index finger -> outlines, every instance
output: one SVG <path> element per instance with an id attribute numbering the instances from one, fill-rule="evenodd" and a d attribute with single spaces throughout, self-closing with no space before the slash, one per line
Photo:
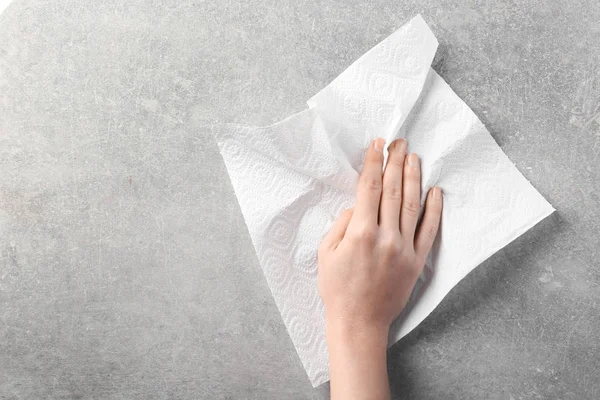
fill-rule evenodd
<path id="1" fill-rule="evenodd" d="M 383 148 L 385 144 L 385 140 L 380 138 L 373 141 L 369 147 L 366 154 L 362 173 L 361 173 L 357 187 L 357 192 L 356 203 L 351 223 L 351 226 L 356 223 L 363 224 L 377 224 L 381 194 L 382 186 L 383 152 Z"/>

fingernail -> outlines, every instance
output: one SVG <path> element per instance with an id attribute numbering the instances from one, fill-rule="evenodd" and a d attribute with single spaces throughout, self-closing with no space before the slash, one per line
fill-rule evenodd
<path id="1" fill-rule="evenodd" d="M 373 145 L 374 149 L 379 152 L 383 152 L 383 148 L 385 144 L 385 140 L 381 138 L 377 138 L 379 139 L 374 140 Z"/>
<path id="2" fill-rule="evenodd" d="M 407 162 L 409 166 L 414 167 L 418 166 L 419 160 L 418 156 L 414 153 L 411 153 L 407 158 Z"/>
<path id="3" fill-rule="evenodd" d="M 440 187 L 434 187 L 433 191 L 434 199 L 437 200 L 441 200 L 442 198 L 442 191 Z"/>

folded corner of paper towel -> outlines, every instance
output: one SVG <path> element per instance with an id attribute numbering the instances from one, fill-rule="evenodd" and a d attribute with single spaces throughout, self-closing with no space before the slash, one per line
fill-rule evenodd
<path id="1" fill-rule="evenodd" d="M 430 66 L 437 47 L 437 40 L 422 18 L 417 16 L 365 54 L 328 85 L 308 101 L 309 108 L 269 127 L 253 127 L 229 124 L 216 126 L 213 132 L 227 169 L 259 261 L 277 306 L 300 358 L 312 384 L 316 387 L 329 379 L 323 305 L 318 294 L 316 282 L 317 266 L 316 251 L 322 238 L 340 211 L 353 205 L 356 181 L 363 162 L 364 150 L 372 138 L 383 137 L 389 142 L 400 135 L 408 139 L 410 150 L 421 156 L 423 194 L 434 184 L 444 189 L 444 208 L 439 236 L 428 259 L 425 271 L 414 290 L 408 307 L 394 323 L 390 331 L 390 344 L 400 339 L 420 323 L 464 276 L 487 258 L 550 214 L 554 209 L 516 169 L 472 111 Z"/>

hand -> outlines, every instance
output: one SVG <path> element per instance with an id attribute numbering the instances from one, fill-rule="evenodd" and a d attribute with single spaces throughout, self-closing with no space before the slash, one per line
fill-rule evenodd
<path id="1" fill-rule="evenodd" d="M 319 290 L 325 307 L 327 327 L 327 337 L 330 353 L 332 399 L 337 391 L 342 390 L 341 398 L 360 398 L 362 380 L 371 388 L 366 398 L 389 397 L 385 359 L 389 326 L 406 305 L 416 282 L 422 270 L 437 233 L 442 211 L 442 192 L 438 186 L 429 191 L 421 224 L 417 227 L 420 211 L 421 186 L 420 179 L 420 160 L 416 154 L 406 155 L 407 142 L 403 139 L 395 140 L 389 147 L 389 159 L 382 175 L 384 139 L 377 139 L 371 143 L 366 155 L 364 166 L 358 185 L 355 209 L 345 211 L 334 224 L 319 248 L 318 257 L 319 262 L 318 279 Z M 381 376 L 365 377 L 374 374 L 379 370 L 385 379 L 385 388 L 381 387 Z M 349 380 L 338 387 L 334 380 L 342 378 Z M 378 382 L 380 392 L 372 388 Z M 383 367 L 378 359 L 383 356 Z"/>

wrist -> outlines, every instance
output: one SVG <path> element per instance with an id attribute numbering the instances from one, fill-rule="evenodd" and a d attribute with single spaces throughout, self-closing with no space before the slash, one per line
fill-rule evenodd
<path id="1" fill-rule="evenodd" d="M 381 349 L 386 350 L 387 346 L 389 330 L 389 326 L 385 324 L 380 324 L 370 323 L 362 321 L 337 319 L 328 319 L 326 322 L 326 331 L 327 341 L 329 346 L 344 346 L 349 345 L 353 347 L 357 344 L 359 348 L 364 348 L 367 346 L 374 349 Z"/>
<path id="2" fill-rule="evenodd" d="M 332 398 L 345 399 L 349 398 L 374 399 L 390 399 L 386 361 L 389 326 L 382 324 L 365 323 L 361 321 L 335 320 L 328 319 L 326 325 L 327 341 L 329 353 Z"/>

